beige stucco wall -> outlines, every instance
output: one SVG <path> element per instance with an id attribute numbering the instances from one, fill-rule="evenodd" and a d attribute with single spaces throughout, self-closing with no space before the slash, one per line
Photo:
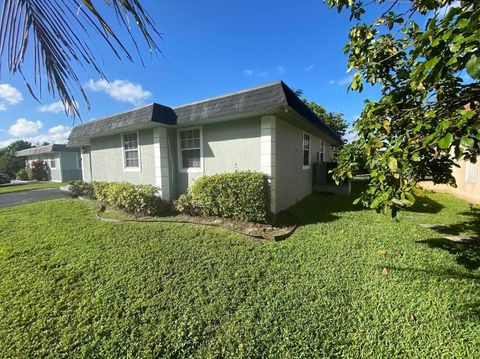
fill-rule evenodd
<path id="1" fill-rule="evenodd" d="M 317 160 L 317 154 L 320 150 L 320 140 L 325 141 L 325 149 L 324 162 L 331 161 L 330 142 L 327 137 L 317 133 L 313 133 L 308 129 L 298 125 L 294 125 L 285 119 L 277 118 L 276 133 L 276 210 L 280 211 L 288 208 L 312 193 L 313 189 L 312 170 L 312 164 Z M 311 137 L 310 166 L 307 170 L 303 168 L 303 133 L 308 133 Z"/>
<path id="2" fill-rule="evenodd" d="M 439 192 L 444 192 L 453 194 L 457 196 L 465 199 L 470 202 L 480 204 L 480 158 L 475 165 L 477 175 L 475 183 L 468 183 L 466 180 L 466 164 L 464 160 L 459 162 L 460 168 L 454 167 L 453 174 L 456 180 L 457 188 L 452 187 L 447 185 L 436 185 L 430 181 L 426 181 L 420 182 L 420 186 L 425 189 L 431 190 Z"/>
<path id="3" fill-rule="evenodd" d="M 253 171 L 260 171 L 260 117 L 256 118 L 244 119 L 239 120 L 200 126 L 202 130 L 203 156 L 203 170 L 195 172 L 182 172 L 179 168 L 180 166 L 179 161 L 177 140 L 176 135 L 170 140 L 176 144 L 172 147 L 176 150 L 173 156 L 176 163 L 176 174 L 177 178 L 176 182 L 177 194 L 185 193 L 187 188 L 192 185 L 194 181 L 203 175 L 210 175 L 220 173 L 240 171 L 248 170 Z"/>
<path id="4" fill-rule="evenodd" d="M 28 163 L 39 160 L 46 161 L 48 168 L 48 181 L 60 182 L 62 181 L 61 166 L 61 161 L 60 159 L 61 153 L 57 153 L 51 153 L 32 156 L 28 156 L 26 159 Z M 50 162 L 51 158 L 55 160 L 56 167 L 51 169 Z"/>
<path id="5" fill-rule="evenodd" d="M 139 130 L 140 159 L 141 167 L 140 171 L 128 171 L 124 169 L 122 142 L 122 138 L 120 134 L 95 138 L 90 140 L 89 153 L 82 155 L 84 181 L 93 181 L 126 182 L 137 184 L 156 184 L 153 142 L 153 129 Z"/>

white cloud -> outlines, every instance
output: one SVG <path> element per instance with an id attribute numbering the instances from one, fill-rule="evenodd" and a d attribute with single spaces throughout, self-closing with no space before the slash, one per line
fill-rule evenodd
<path id="1" fill-rule="evenodd" d="M 87 84 L 86 87 L 96 92 L 104 92 L 116 100 L 122 102 L 130 103 L 135 105 L 139 105 L 152 96 L 152 93 L 144 89 L 140 84 L 136 84 L 131 82 L 127 80 L 121 80 L 117 79 L 109 83 L 106 79 L 100 79 L 96 81 L 90 79 Z"/>
<path id="2" fill-rule="evenodd" d="M 269 76 L 269 72 L 267 71 L 260 71 L 249 69 L 245 69 L 247 70 L 243 70 L 243 74 L 248 77 L 253 77 L 253 76 L 262 78 L 266 78 Z M 279 66 L 278 68 L 277 66 L 277 71 L 283 71 L 284 74 L 285 70 L 283 67 Z"/>
<path id="3" fill-rule="evenodd" d="M 10 138 L 6 140 L 0 141 L 0 148 L 6 147 L 11 143 L 21 139 L 35 144 L 47 142 L 52 143 L 61 143 L 59 144 L 67 143 L 69 135 L 71 131 L 71 127 L 63 126 L 64 125 L 59 125 L 51 128 L 45 133 L 32 136 L 17 136 Z"/>
<path id="4" fill-rule="evenodd" d="M 441 18 L 445 17 L 448 12 L 451 8 L 459 7 L 461 6 L 461 2 L 458 0 L 454 1 L 451 4 L 447 5 L 446 5 L 438 10 L 438 14 L 440 18 Z"/>
<path id="5" fill-rule="evenodd" d="M 49 104 L 43 105 L 38 108 L 38 111 L 43 113 L 48 112 L 57 114 L 65 111 L 62 101 L 58 101 Z M 79 105 L 76 101 L 76 105 L 78 109 Z"/>
<path id="6" fill-rule="evenodd" d="M 315 65 L 311 65 L 307 66 L 304 70 L 306 71 L 304 72 L 308 72 L 314 69 L 315 67 Z"/>
<path id="7" fill-rule="evenodd" d="M 332 85 L 342 86 L 350 84 L 353 80 L 353 76 L 349 76 L 338 80 L 331 80 L 330 79 L 329 84 Z"/>
<path id="8" fill-rule="evenodd" d="M 247 76 L 253 76 L 254 71 L 250 69 L 247 69 L 243 71 L 243 74 Z"/>
<path id="9" fill-rule="evenodd" d="M 286 73 L 286 69 L 282 66 L 277 66 L 277 68 L 276 68 L 278 72 L 281 76 L 285 74 Z"/>
<path id="10" fill-rule="evenodd" d="M 14 87 L 8 84 L 0 84 L 0 111 L 4 111 L 7 109 L 7 105 L 13 105 L 17 104 L 23 100 L 23 97 L 20 91 Z"/>
<path id="11" fill-rule="evenodd" d="M 48 129 L 47 133 L 36 136 L 28 139 L 31 143 L 41 143 L 45 142 L 54 143 L 66 143 L 69 135 L 71 131 L 71 127 L 63 126 L 64 125 L 59 125 Z"/>
<path id="12" fill-rule="evenodd" d="M 39 129 L 43 127 L 42 121 L 29 121 L 24 118 L 19 118 L 8 130 L 9 134 L 15 137 L 25 137 L 32 136 L 37 134 Z"/>

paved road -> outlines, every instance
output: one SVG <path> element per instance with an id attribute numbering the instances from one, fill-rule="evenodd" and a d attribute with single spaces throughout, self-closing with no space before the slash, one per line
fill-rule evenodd
<path id="1" fill-rule="evenodd" d="M 0 194 L 0 208 L 30 203 L 54 199 L 62 198 L 66 197 L 66 194 L 57 188 L 51 189 L 44 189 L 24 191 Z"/>

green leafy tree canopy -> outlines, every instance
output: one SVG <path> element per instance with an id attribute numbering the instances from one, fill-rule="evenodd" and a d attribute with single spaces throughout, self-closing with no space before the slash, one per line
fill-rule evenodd
<path id="1" fill-rule="evenodd" d="M 339 12 L 348 9 L 355 24 L 351 29 L 345 51 L 348 57 L 348 69 L 354 73 L 350 90 L 362 91 L 365 84 L 378 85 L 381 89 L 381 98 L 377 101 L 368 101 L 355 125 L 358 136 L 351 148 L 341 154 L 340 163 L 333 176 L 339 181 L 354 175 L 359 165 L 357 159 L 366 155 L 366 165 L 371 178 L 368 188 L 357 201 L 377 210 L 396 215 L 399 209 L 413 205 L 417 196 L 422 194 L 417 184 L 420 179 L 430 178 L 436 183 L 456 184 L 451 169 L 461 159 L 475 161 L 480 152 L 480 0 L 455 2 L 450 0 L 430 0 L 400 1 L 373 0 L 367 3 L 361 0 L 323 0 L 331 7 L 336 7 Z M 362 20 L 366 14 L 374 21 L 366 23 Z"/>

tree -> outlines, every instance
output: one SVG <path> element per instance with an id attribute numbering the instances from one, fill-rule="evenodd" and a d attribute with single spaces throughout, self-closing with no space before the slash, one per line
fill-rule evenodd
<path id="1" fill-rule="evenodd" d="M 322 106 L 314 102 L 303 99 L 303 100 L 317 116 L 321 119 L 333 130 L 342 138 L 344 137 L 348 128 L 348 124 L 344 118 L 344 114 L 340 112 L 329 112 Z"/>
<path id="2" fill-rule="evenodd" d="M 381 87 L 381 98 L 377 101 L 368 101 L 355 125 L 358 137 L 348 152 L 342 152 L 339 165 L 333 176 L 339 181 L 352 176 L 358 166 L 355 158 L 360 154 L 366 155 L 366 164 L 371 178 L 368 188 L 357 201 L 377 210 L 396 215 L 399 209 L 413 205 L 417 196 L 423 195 L 416 182 L 429 177 L 436 183 L 456 184 L 451 170 L 459 159 L 475 162 L 480 152 L 480 24 L 480 0 L 455 2 L 451 0 L 417 0 L 408 2 L 396 0 L 376 0 L 366 3 L 360 0 L 324 0 L 331 7 L 335 7 L 340 11 L 350 9 L 351 18 L 358 22 L 351 28 L 345 52 L 348 56 L 348 69 L 355 72 L 349 89 L 361 92 L 365 83 Z M 362 18 L 368 12 L 369 19 L 376 18 L 372 23 L 363 23 Z"/>
<path id="3" fill-rule="evenodd" d="M 295 89 L 294 92 L 311 110 L 342 138 L 344 137 L 348 128 L 348 123 L 345 121 L 343 113 L 329 112 L 321 105 L 317 104 L 316 102 L 307 100 L 303 95 L 303 89 Z"/>
<path id="4" fill-rule="evenodd" d="M 148 14 L 141 4 L 141 0 L 4 0 L 0 20 L 0 67 L 5 61 L 11 74 L 20 73 L 31 95 L 37 99 L 31 84 L 37 85 L 40 95 L 45 84 L 41 80 L 45 78 L 47 90 L 54 96 L 58 94 L 64 105 L 67 115 L 80 116 L 72 85 L 78 90 L 89 108 L 88 100 L 80 81 L 77 69 L 89 67 L 101 77 L 106 78 L 92 48 L 98 49 L 99 40 L 108 46 L 118 59 L 125 57 L 132 62 L 133 57 L 128 49 L 127 40 L 130 39 L 139 55 L 140 49 L 130 23 L 135 23 L 151 53 L 159 50 L 155 38 L 160 36 Z M 25 59 L 29 59 L 28 64 L 34 65 L 30 81 L 26 77 L 23 68 Z M 112 12 L 118 23 L 117 28 L 105 16 Z M 126 29 L 128 36 L 119 35 L 118 27 Z"/>
<path id="5" fill-rule="evenodd" d="M 25 167 L 25 160 L 22 158 L 16 157 L 16 152 L 33 147 L 30 142 L 20 140 L 12 143 L 8 146 L 6 148 L 0 149 L 0 172 L 5 173 L 12 177 L 14 177 L 18 171 Z"/>

